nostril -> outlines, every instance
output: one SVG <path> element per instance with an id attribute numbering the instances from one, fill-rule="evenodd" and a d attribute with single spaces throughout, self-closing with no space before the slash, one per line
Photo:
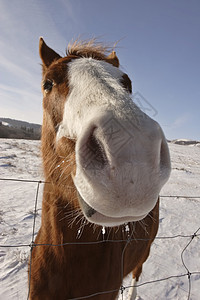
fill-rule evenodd
<path id="1" fill-rule="evenodd" d="M 90 154 L 91 161 L 96 164 L 100 164 L 101 166 L 105 166 L 103 165 L 107 164 L 107 159 L 106 155 L 102 142 L 97 138 L 95 134 L 95 129 L 90 135 L 88 139 L 86 145 L 87 143 L 87 149 L 89 150 Z"/>
<path id="2" fill-rule="evenodd" d="M 160 151 L 160 167 L 161 169 L 168 168 L 170 169 L 170 159 L 168 146 L 166 141 L 164 139 L 161 144 Z"/>

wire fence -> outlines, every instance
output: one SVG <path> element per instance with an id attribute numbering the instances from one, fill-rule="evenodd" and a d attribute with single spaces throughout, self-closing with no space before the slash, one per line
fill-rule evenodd
<path id="1" fill-rule="evenodd" d="M 142 240 L 147 241 L 151 239 L 137 239 L 129 237 L 128 239 L 117 240 L 105 239 L 95 241 L 91 242 L 72 242 L 60 244 L 36 244 L 34 241 L 36 226 L 37 211 L 39 190 L 41 185 L 45 183 L 50 183 L 40 180 L 15 179 L 11 178 L 0 178 L 0 181 L 8 181 L 29 183 L 33 183 L 37 184 L 35 193 L 34 210 L 33 218 L 32 235 L 31 240 L 29 244 L 3 245 L 0 244 L 0 248 L 9 248 L 30 247 L 30 263 L 29 270 L 28 287 L 27 300 L 29 299 L 30 295 L 31 270 L 32 262 L 32 250 L 36 247 L 47 246 L 58 247 L 70 245 L 81 245 L 109 243 L 122 243 L 126 242 L 123 251 L 121 259 L 121 275 L 123 279 L 123 265 L 124 255 L 126 248 L 130 242 L 136 240 L 140 241 Z M 188 285 L 187 300 L 190 300 L 191 294 L 191 277 L 196 275 L 200 275 L 200 271 L 195 272 L 191 272 L 184 258 L 184 254 L 194 240 L 200 236 L 200 225 L 196 231 L 188 235 L 184 235 L 180 234 L 168 236 L 156 236 L 154 240 L 162 240 L 182 238 L 190 238 L 188 242 L 184 248 L 181 253 L 181 260 L 185 270 L 185 273 L 182 274 L 172 275 L 158 279 L 144 282 L 133 286 L 130 285 L 126 286 L 122 285 L 119 292 L 121 293 L 121 299 L 125 300 L 124 296 L 126 290 L 135 287 L 139 287 L 165 281 L 172 279 L 184 277 L 188 278 Z M 65 300 L 70 300 L 89 299 L 96 296 L 112 293 L 119 290 L 108 290 L 110 291 L 98 292 L 94 294 L 76 298 L 70 298 Z M 195 199 L 200 201 L 200 196 L 168 195 L 160 195 L 160 199 L 169 198 L 175 198 Z"/>

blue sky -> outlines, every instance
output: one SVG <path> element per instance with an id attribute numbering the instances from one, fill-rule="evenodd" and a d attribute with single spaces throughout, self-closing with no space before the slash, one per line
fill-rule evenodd
<path id="1" fill-rule="evenodd" d="M 0 116 L 24 120 L 37 123 L 42 123 L 42 96 L 40 87 L 41 73 L 40 61 L 38 53 L 38 45 L 39 37 L 43 36 L 47 44 L 63 56 L 68 42 L 79 37 L 85 39 L 99 36 L 99 40 L 111 44 L 119 41 L 116 51 L 120 61 L 121 67 L 131 78 L 133 85 L 133 93 L 137 93 L 134 100 L 147 113 L 160 123 L 168 139 L 181 138 L 200 139 L 200 26 L 200 0 L 102 0 L 22 0 L 14 1 L 0 0 Z"/>

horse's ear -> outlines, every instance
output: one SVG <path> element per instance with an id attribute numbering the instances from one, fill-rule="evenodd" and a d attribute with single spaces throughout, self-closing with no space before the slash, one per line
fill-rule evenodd
<path id="1" fill-rule="evenodd" d="M 62 57 L 58 54 L 52 49 L 47 46 L 42 37 L 40 37 L 39 44 L 39 51 L 40 57 L 42 61 L 44 67 L 48 67 L 54 60 L 57 60 Z"/>
<path id="2" fill-rule="evenodd" d="M 116 52 L 114 51 L 113 50 L 109 56 L 107 56 L 107 61 L 113 65 L 113 66 L 118 67 L 119 67 L 119 60 L 117 56 L 116 57 Z"/>

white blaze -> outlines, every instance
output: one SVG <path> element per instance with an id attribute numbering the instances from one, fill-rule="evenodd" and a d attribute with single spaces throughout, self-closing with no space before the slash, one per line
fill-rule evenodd
<path id="1" fill-rule="evenodd" d="M 128 93 L 122 86 L 120 82 L 124 73 L 119 69 L 108 63 L 90 58 L 81 58 L 73 61 L 68 64 L 68 74 L 67 74 L 70 90 L 69 94 L 66 101 L 63 120 L 59 129 L 57 137 L 58 139 L 64 136 L 68 136 L 71 138 L 77 138 L 80 134 L 83 127 L 89 119 L 96 119 L 103 111 L 111 109 L 116 117 L 124 119 L 129 116 L 133 118 L 132 110 L 135 110 L 138 115 L 142 113 L 133 102 Z"/>

